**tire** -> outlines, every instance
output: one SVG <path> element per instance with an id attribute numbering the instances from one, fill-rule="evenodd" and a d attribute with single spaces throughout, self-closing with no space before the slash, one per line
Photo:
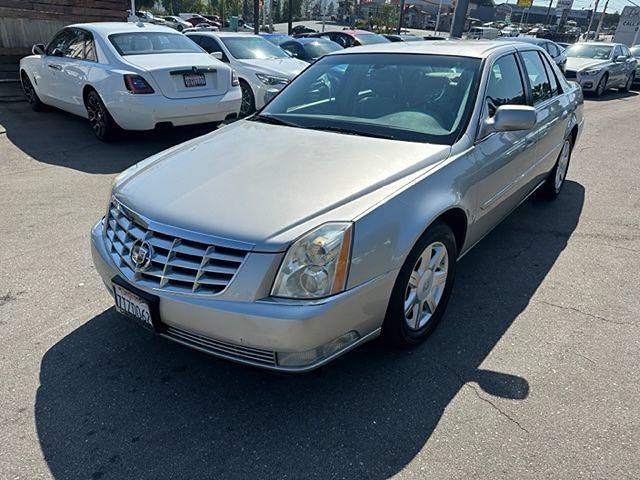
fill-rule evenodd
<path id="1" fill-rule="evenodd" d="M 599 82 L 596 89 L 595 94 L 596 97 L 601 97 L 607 91 L 607 87 L 608 79 L 609 78 L 608 73 L 605 73 Z"/>
<path id="2" fill-rule="evenodd" d="M 553 168 L 542 186 L 540 191 L 543 197 L 549 200 L 554 200 L 560 193 L 565 182 L 573 147 L 573 141 L 572 137 L 569 137 L 564 140 L 563 146 L 556 162 Z"/>
<path id="3" fill-rule="evenodd" d="M 628 92 L 630 91 L 635 80 L 635 72 L 632 72 L 629 76 L 625 85 L 618 90 L 621 92 Z"/>
<path id="4" fill-rule="evenodd" d="M 241 107 L 238 117 L 243 118 L 255 112 L 255 99 L 251 88 L 247 82 L 243 80 L 240 80 L 240 85 L 242 94 L 242 98 Z"/>
<path id="5" fill-rule="evenodd" d="M 454 282 L 458 249 L 454 235 L 449 225 L 439 222 L 432 226 L 422 235 L 409 254 L 397 277 L 389 302 L 382 328 L 383 338 L 390 344 L 397 347 L 407 347 L 420 344 L 431 334 L 445 313 Z M 426 261 L 433 268 L 422 269 Z"/>
<path id="6" fill-rule="evenodd" d="M 26 100 L 34 111 L 41 111 L 45 109 L 45 104 L 40 100 L 34 87 L 32 83 L 27 74 L 23 71 L 21 74 L 21 83 Z"/>
<path id="7" fill-rule="evenodd" d="M 97 92 L 92 90 L 88 94 L 85 101 L 85 105 L 87 110 L 89 122 L 94 135 L 102 142 L 108 142 L 114 139 L 119 130 L 115 122 L 105 106 Z"/>
<path id="8" fill-rule="evenodd" d="M 184 29 L 183 25 L 179 24 L 178 24 L 176 28 L 178 32 L 182 32 Z"/>

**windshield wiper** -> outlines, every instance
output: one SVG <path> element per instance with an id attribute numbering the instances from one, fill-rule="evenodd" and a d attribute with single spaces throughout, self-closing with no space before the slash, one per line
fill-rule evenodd
<path id="1" fill-rule="evenodd" d="M 276 125 L 294 127 L 300 127 L 300 125 L 289 122 L 270 115 L 257 115 L 253 117 L 252 121 L 256 121 L 269 124 Z"/>
<path id="2" fill-rule="evenodd" d="M 396 140 L 397 138 L 392 135 L 361 131 L 342 127 L 334 126 L 305 126 L 304 128 L 315 130 L 324 131 L 360 136 L 385 139 Z"/>

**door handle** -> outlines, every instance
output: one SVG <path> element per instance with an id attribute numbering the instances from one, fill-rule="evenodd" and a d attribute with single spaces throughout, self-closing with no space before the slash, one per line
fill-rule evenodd
<path id="1" fill-rule="evenodd" d="M 534 145 L 536 142 L 536 138 L 534 137 L 530 137 L 525 140 L 525 145 L 528 147 Z"/>
<path id="2" fill-rule="evenodd" d="M 62 70 L 62 66 L 58 64 L 48 64 L 48 67 L 51 69 L 60 71 Z"/>

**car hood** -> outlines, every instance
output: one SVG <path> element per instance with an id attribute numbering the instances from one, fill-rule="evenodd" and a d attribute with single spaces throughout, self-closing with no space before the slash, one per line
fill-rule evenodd
<path id="1" fill-rule="evenodd" d="M 450 146 L 396 141 L 271 125 L 250 121 L 240 121 L 151 157 L 123 172 L 114 183 L 113 195 L 122 203 L 140 215 L 156 222 L 191 231 L 251 244 L 256 251 L 282 251 L 298 236 L 327 221 L 348 221 L 374 206 L 449 155 Z"/>
<path id="2" fill-rule="evenodd" d="M 283 76 L 288 79 L 292 79 L 296 76 L 309 65 L 307 62 L 292 58 L 272 58 L 270 59 L 237 60 L 238 64 L 255 72 L 269 74 L 279 76 Z"/>
<path id="3" fill-rule="evenodd" d="M 582 70 L 587 68 L 600 67 L 605 65 L 610 62 L 607 60 L 596 60 L 589 58 L 567 57 L 566 69 L 576 71 Z"/>

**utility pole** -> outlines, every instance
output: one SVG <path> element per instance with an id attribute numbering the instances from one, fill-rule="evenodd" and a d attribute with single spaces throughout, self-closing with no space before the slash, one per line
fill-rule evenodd
<path id="1" fill-rule="evenodd" d="M 589 33 L 591 30 L 592 23 L 598 8 L 599 0 L 596 0 L 595 3 L 594 9 L 590 18 L 589 23 L 587 29 L 586 35 L 588 36 L 586 38 L 588 41 Z"/>
<path id="2" fill-rule="evenodd" d="M 397 34 L 400 35 L 403 21 L 404 14 L 405 0 L 400 0 L 400 8 L 398 26 L 397 30 Z"/>
<path id="3" fill-rule="evenodd" d="M 130 5 L 130 13 L 128 17 L 128 21 L 131 22 L 136 22 L 139 20 L 138 19 L 136 15 L 135 4 L 135 0 L 131 0 Z"/>
<path id="4" fill-rule="evenodd" d="M 451 37 L 457 38 L 461 38 L 464 29 L 467 12 L 469 5 L 469 0 L 459 0 L 457 4 L 455 9 L 453 22 L 451 28 Z"/>
<path id="5" fill-rule="evenodd" d="M 273 0 L 269 0 L 269 12 L 268 16 L 269 24 L 269 32 L 272 33 L 273 33 L 274 29 L 273 24 Z"/>
<path id="6" fill-rule="evenodd" d="M 439 29 L 439 24 L 440 20 L 441 10 L 443 0 L 440 0 L 437 14 L 436 23 L 434 30 L 434 33 L 437 34 Z"/>
<path id="7" fill-rule="evenodd" d="M 292 35 L 292 16 L 293 0 L 288 0 L 288 35 Z"/>
<path id="8" fill-rule="evenodd" d="M 596 31 L 595 38 L 596 39 L 598 38 L 604 19 L 608 5 L 609 1 L 610 0 L 606 0 L 605 3 L 602 13 L 600 17 Z"/>
<path id="9" fill-rule="evenodd" d="M 549 0 L 549 3 L 548 8 L 546 13 L 545 24 L 545 25 L 549 25 L 550 11 L 552 7 L 552 4 L 553 0 Z"/>
<path id="10" fill-rule="evenodd" d="M 259 34 L 260 18 L 260 0 L 254 0 L 254 13 L 253 17 L 254 29 L 254 34 L 257 35 Z"/>

